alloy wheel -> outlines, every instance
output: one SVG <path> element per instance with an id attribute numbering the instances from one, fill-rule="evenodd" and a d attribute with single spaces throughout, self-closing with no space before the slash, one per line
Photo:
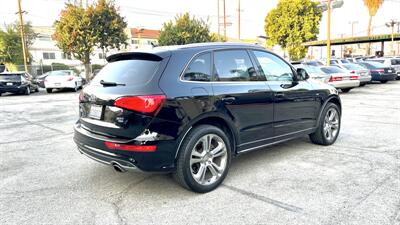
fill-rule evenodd
<path id="1" fill-rule="evenodd" d="M 325 137 L 328 141 L 332 141 L 337 136 L 339 129 L 340 123 L 339 119 L 339 115 L 338 111 L 334 108 L 330 108 L 327 112 L 324 120 L 323 131 L 323 133 Z"/>
<path id="2" fill-rule="evenodd" d="M 225 143 L 222 138 L 217 135 L 213 134 L 207 134 L 200 138 L 196 143 L 191 153 L 190 164 L 190 170 L 192 176 L 196 182 L 202 185 L 209 185 L 214 183 L 220 179 L 226 168 L 228 159 L 227 148 Z"/>

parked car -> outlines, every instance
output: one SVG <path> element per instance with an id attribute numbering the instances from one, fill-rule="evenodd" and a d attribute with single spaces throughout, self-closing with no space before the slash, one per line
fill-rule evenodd
<path id="1" fill-rule="evenodd" d="M 346 71 L 335 66 L 323 66 L 325 67 L 320 67 L 321 71 L 322 71 L 328 75 L 329 75 L 329 78 L 328 83 L 336 88 L 341 90 L 341 91 L 346 93 L 348 92 L 352 89 L 359 86 L 360 84 L 359 76 L 355 74 L 351 74 Z"/>
<path id="2" fill-rule="evenodd" d="M 355 57 L 351 58 L 345 58 L 351 63 L 355 63 L 364 61 L 363 60 L 363 58 L 361 57 Z"/>
<path id="3" fill-rule="evenodd" d="M 33 92 L 37 92 L 39 91 L 38 86 L 34 83 L 31 75 L 27 73 L 22 71 L 23 72 L 9 72 L 1 73 L 0 76 L 0 96 L 4 93 L 8 92 L 13 93 L 29 95 Z"/>
<path id="4" fill-rule="evenodd" d="M 6 66 L 4 64 L 0 64 L 0 73 L 7 72 Z"/>
<path id="5" fill-rule="evenodd" d="M 114 167 L 116 171 L 136 170 L 164 172 L 172 172 L 180 185 L 197 192 L 208 192 L 219 186 L 228 173 L 232 156 L 309 134 L 313 143 L 324 145 L 333 144 L 338 136 L 340 128 L 341 103 L 336 89 L 326 84 L 307 80 L 308 75 L 304 69 L 296 70 L 285 60 L 257 45 L 208 43 L 166 47 L 159 47 L 143 52 L 128 52 L 107 56 L 108 63 L 81 92 L 79 100 L 79 119 L 74 127 L 74 139 L 80 152 L 91 158 Z"/>
<path id="6" fill-rule="evenodd" d="M 372 79 L 370 80 L 374 81 L 378 81 L 382 83 L 385 83 L 392 80 L 395 80 L 397 76 L 393 68 L 388 67 L 381 63 L 373 61 L 365 61 L 367 62 L 363 62 L 357 63 L 367 69 L 369 69 L 371 74 Z"/>
<path id="7" fill-rule="evenodd" d="M 381 63 L 385 65 L 386 67 L 390 67 L 390 68 L 394 69 L 394 70 L 397 75 L 396 79 L 400 79 L 400 59 L 396 58 L 392 57 L 394 58 L 379 58 L 369 59 L 365 60 L 368 62 L 371 61 Z"/>
<path id="8" fill-rule="evenodd" d="M 333 66 L 337 66 L 337 67 L 347 71 L 351 74 L 355 74 L 359 76 L 360 84 L 360 86 L 364 86 L 371 81 L 371 75 L 369 70 L 357 64 L 349 63 L 350 64 L 335 65 Z"/>
<path id="9" fill-rule="evenodd" d="M 321 70 L 318 66 L 309 66 L 301 64 L 297 64 L 293 65 L 296 69 L 301 68 L 303 68 L 308 74 L 310 79 L 314 79 L 313 80 L 325 83 L 328 83 L 329 77 L 327 74 L 322 71 Z"/>
<path id="10" fill-rule="evenodd" d="M 345 59 L 330 59 L 330 65 L 339 65 L 351 63 L 349 60 Z"/>
<path id="11" fill-rule="evenodd" d="M 37 85 L 42 88 L 45 88 L 44 82 L 46 77 L 48 76 L 50 72 L 47 72 L 43 74 L 36 77 L 34 80 Z"/>
<path id="12" fill-rule="evenodd" d="M 82 87 L 82 78 L 76 74 L 73 70 L 59 70 L 55 71 L 51 71 L 45 79 L 44 83 L 46 90 L 48 93 L 52 93 L 53 89 L 72 89 L 73 91 L 77 91 L 78 89 Z"/>

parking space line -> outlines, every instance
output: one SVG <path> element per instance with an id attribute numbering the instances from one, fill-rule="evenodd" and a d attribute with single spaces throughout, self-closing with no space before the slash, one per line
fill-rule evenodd
<path id="1" fill-rule="evenodd" d="M 237 192 L 248 197 L 267 203 L 271 204 L 277 207 L 284 209 L 288 211 L 295 212 L 301 212 L 303 209 L 299 207 L 288 204 L 283 202 L 259 195 L 255 193 L 251 192 L 241 189 L 228 185 L 224 184 L 220 185 L 232 191 Z"/>

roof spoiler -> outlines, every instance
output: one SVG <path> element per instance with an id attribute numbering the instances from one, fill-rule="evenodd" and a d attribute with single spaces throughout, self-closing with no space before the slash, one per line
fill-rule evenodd
<path id="1" fill-rule="evenodd" d="M 106 58 L 107 62 L 112 62 L 124 60 L 141 59 L 153 61 L 160 61 L 163 59 L 162 57 L 155 54 L 142 52 L 125 52 L 123 53 L 119 53 L 111 55 L 107 57 Z"/>

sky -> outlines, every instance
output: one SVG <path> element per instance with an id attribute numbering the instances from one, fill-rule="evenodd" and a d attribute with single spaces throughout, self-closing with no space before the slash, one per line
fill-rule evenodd
<path id="1" fill-rule="evenodd" d="M 217 32 L 217 3 L 220 1 L 220 11 L 221 17 L 223 12 L 222 8 L 223 4 L 222 0 L 115 0 L 116 5 L 120 7 L 120 14 L 125 17 L 129 27 L 141 27 L 149 29 L 160 29 L 163 23 L 172 19 L 178 14 L 186 12 L 208 21 L 212 32 Z M 355 36 L 366 35 L 368 19 L 368 10 L 364 5 L 362 0 L 344 0 L 344 4 L 341 8 L 332 10 L 331 38 L 336 38 L 342 36 L 347 37 L 351 36 L 351 28 L 350 21 L 358 21 L 354 26 L 354 32 Z M 264 21 L 267 13 L 277 5 L 278 0 L 241 0 L 241 37 L 246 38 L 253 39 L 260 35 L 265 35 L 264 26 Z M 21 0 L 22 7 L 27 13 L 24 17 L 24 19 L 32 22 L 34 26 L 51 26 L 58 17 L 61 10 L 68 0 Z M 377 15 L 373 18 L 374 34 L 390 33 L 390 29 L 384 26 L 391 18 L 400 21 L 400 0 L 385 0 Z M 226 7 L 227 21 L 233 24 L 227 27 L 227 35 L 233 38 L 237 38 L 238 34 L 238 0 L 226 0 Z M 0 0 L 0 25 L 11 23 L 17 19 L 16 13 L 18 9 L 17 0 Z M 327 14 L 325 11 L 321 22 L 319 39 L 325 39 L 327 31 L 326 27 L 327 21 Z M 89 5 L 94 0 L 87 0 L 83 0 L 84 4 L 88 1 Z"/>

